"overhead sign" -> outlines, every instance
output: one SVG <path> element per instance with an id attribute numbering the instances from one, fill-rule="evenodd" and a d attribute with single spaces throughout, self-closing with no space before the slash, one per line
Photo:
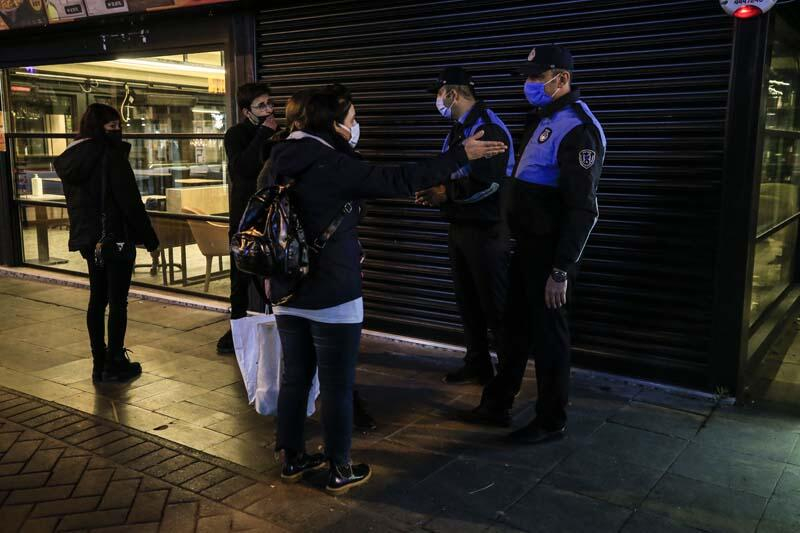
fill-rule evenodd
<path id="1" fill-rule="evenodd" d="M 148 11 L 163 10 L 211 4 L 232 2 L 237 0 L 0 0 L 0 30 L 17 29 L 71 21 L 82 18 L 121 13 L 130 13 Z"/>

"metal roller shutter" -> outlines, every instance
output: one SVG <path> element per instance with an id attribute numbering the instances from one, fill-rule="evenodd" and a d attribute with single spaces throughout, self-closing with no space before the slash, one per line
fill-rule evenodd
<path id="1" fill-rule="evenodd" d="M 280 104 L 297 89 L 338 81 L 353 89 L 362 130 L 361 152 L 370 160 L 384 162 L 407 161 L 436 154 L 448 129 L 425 90 L 443 66 L 461 64 L 473 72 L 481 94 L 504 119 L 518 142 L 527 106 L 522 94 L 522 79 L 509 74 L 510 67 L 525 57 L 533 45 L 555 42 L 569 46 L 576 58 L 576 82 L 607 132 L 609 147 L 599 195 L 601 218 L 586 249 L 573 317 L 575 354 L 579 364 L 643 375 L 654 374 L 688 384 L 703 384 L 708 374 L 714 248 L 716 240 L 733 25 L 714 2 L 703 0 L 640 2 L 629 0 L 488 1 L 446 1 L 419 2 L 272 2 L 259 12 L 256 32 L 258 77 L 271 83 Z M 434 210 L 417 207 L 407 200 L 372 201 L 361 231 L 367 255 L 364 288 L 369 327 L 406 335 L 461 343 L 460 328 L 449 275 L 445 224 Z"/>

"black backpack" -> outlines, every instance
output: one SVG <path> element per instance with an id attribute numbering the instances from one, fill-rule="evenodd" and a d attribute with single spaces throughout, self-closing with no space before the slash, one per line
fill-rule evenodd
<path id="1" fill-rule="evenodd" d="M 352 211 L 352 204 L 347 202 L 320 236 L 309 242 L 291 198 L 290 191 L 294 181 L 288 181 L 288 185 L 275 185 L 263 188 L 251 197 L 231 242 L 231 251 L 237 268 L 243 272 L 268 278 L 271 287 L 280 287 L 280 290 L 270 290 L 271 304 L 280 305 L 290 300 L 300 281 L 310 273 L 312 255 L 321 252 L 346 215 Z"/>

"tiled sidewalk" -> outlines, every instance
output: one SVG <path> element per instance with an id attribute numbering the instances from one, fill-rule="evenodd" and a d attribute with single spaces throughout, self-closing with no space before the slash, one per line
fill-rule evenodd
<path id="1" fill-rule="evenodd" d="M 171 520 L 196 531 L 281 528 L 294 531 L 671 531 L 800 531 L 800 421 L 790 417 L 720 405 L 707 400 L 586 373 L 576 373 L 571 404 L 570 433 L 565 441 L 540 447 L 511 446 L 502 440 L 503 431 L 469 426 L 454 421 L 454 411 L 478 403 L 479 388 L 442 385 L 443 372 L 460 364 L 456 353 L 365 337 L 356 383 L 380 425 L 377 431 L 354 436 L 353 458 L 374 465 L 374 480 L 345 497 L 331 498 L 322 491 L 325 477 L 322 472 L 299 485 L 282 485 L 273 456 L 274 420 L 256 415 L 246 403 L 234 359 L 216 356 L 214 342 L 227 326 L 224 315 L 132 299 L 128 343 L 146 373 L 131 385 L 92 385 L 83 320 L 87 291 L 0 277 L 0 404 L 0 531 L 15 531 L 17 525 L 86 529 L 125 524 L 179 532 Z M 528 421 L 536 384 L 528 378 L 518 404 L 516 423 Z M 315 417 L 307 424 L 311 448 L 321 446 L 321 429 Z"/>

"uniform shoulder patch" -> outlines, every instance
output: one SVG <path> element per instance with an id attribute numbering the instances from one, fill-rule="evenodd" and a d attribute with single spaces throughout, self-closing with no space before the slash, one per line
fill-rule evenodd
<path id="1" fill-rule="evenodd" d="M 548 140 L 552 133 L 552 129 L 548 127 L 544 129 L 538 138 L 538 143 L 542 144 Z"/>
<path id="2" fill-rule="evenodd" d="M 580 166 L 586 169 L 591 168 L 594 164 L 596 160 L 596 152 L 593 150 L 586 149 L 580 151 L 578 155 L 578 159 Z"/>

